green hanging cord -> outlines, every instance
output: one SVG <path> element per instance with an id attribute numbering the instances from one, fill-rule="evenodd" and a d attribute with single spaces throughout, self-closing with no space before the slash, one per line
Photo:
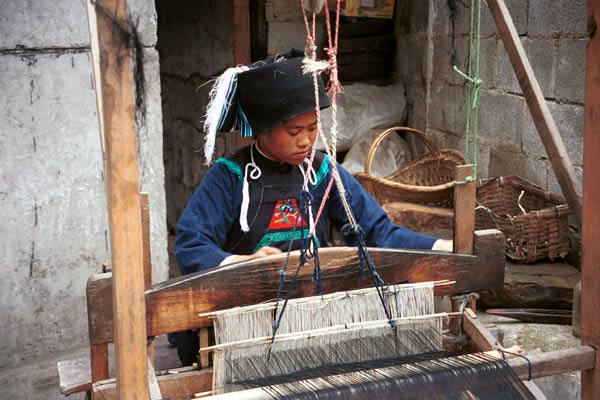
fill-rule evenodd
<path id="1" fill-rule="evenodd" d="M 469 40 L 469 52 L 467 65 L 469 70 L 472 70 L 473 60 L 473 49 L 475 44 L 475 66 L 474 77 L 472 77 L 462 71 L 454 64 L 453 70 L 465 79 L 467 91 L 465 106 L 466 110 L 465 137 L 465 164 L 469 164 L 470 158 L 469 146 L 472 139 L 473 142 L 473 152 L 472 159 L 473 169 L 472 174 L 463 181 L 455 181 L 455 184 L 461 184 L 472 182 L 476 179 L 477 144 L 478 116 L 479 100 L 480 88 L 482 81 L 479 76 L 480 64 L 480 45 L 481 23 L 481 0 L 477 0 L 477 23 L 476 42 L 474 44 L 475 18 L 475 0 L 471 0 L 471 6 Z M 474 119 L 471 127 L 471 117 Z M 471 130 L 473 133 L 471 139 Z"/>

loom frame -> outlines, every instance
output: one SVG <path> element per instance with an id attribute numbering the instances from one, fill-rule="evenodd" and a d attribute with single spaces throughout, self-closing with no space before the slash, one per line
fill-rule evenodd
<path id="1" fill-rule="evenodd" d="M 487 0 L 490 7 L 507 48 L 540 134 L 545 144 L 559 180 L 576 215 L 583 208 L 582 228 L 583 250 L 582 281 L 582 347 L 544 354 L 532 365 L 539 366 L 541 376 L 578 370 L 582 371 L 582 399 L 600 398 L 600 357 L 595 350 L 600 344 L 600 321 L 597 317 L 600 313 L 600 277 L 599 270 L 600 250 L 596 239 L 600 236 L 600 210 L 594 205 L 598 197 L 600 169 L 596 160 L 600 154 L 600 107 L 595 102 L 600 96 L 600 37 L 594 33 L 600 21 L 600 0 L 588 0 L 588 27 L 592 39 L 587 51 L 586 96 L 584 121 L 585 141 L 584 170 L 584 185 L 583 207 L 569 166 L 560 148 L 552 145 L 557 143 L 551 120 L 541 92 L 535 90 L 537 83 L 524 54 L 520 51 L 511 29 L 515 30 L 503 0 Z M 116 265 L 128 262 L 113 260 L 116 276 L 113 293 L 117 306 L 112 317 L 116 322 L 117 366 L 119 386 L 115 394 L 118 398 L 145 398 L 148 391 L 148 381 L 143 377 L 149 372 L 144 359 L 148 351 L 137 341 L 129 349 L 126 338 L 132 334 L 136 337 L 145 330 L 146 322 L 143 318 L 144 295 L 140 296 L 143 286 L 135 282 L 135 272 Z M 115 209 L 111 219 L 111 246 L 119 251 L 132 246 L 132 240 L 125 240 L 121 243 L 113 239 L 128 232 L 127 223 L 119 225 L 118 220 L 129 221 L 127 217 L 139 211 L 138 193 L 120 185 L 125 181 L 139 182 L 136 163 L 123 163 L 123 159 L 135 159 L 136 146 L 127 142 L 119 154 L 111 153 L 111 145 L 106 148 L 105 160 L 109 160 L 107 195 L 110 207 L 114 208 L 116 204 L 126 204 L 121 210 Z M 134 129 L 127 128 L 133 118 L 129 107 L 121 107 L 120 101 L 128 102 L 133 98 L 124 76 L 131 73 L 129 66 L 118 63 L 114 71 L 114 59 L 100 62 L 95 58 L 94 65 L 103 65 L 108 81 L 102 82 L 103 100 L 108 100 L 99 114 L 108 124 L 106 133 L 108 142 L 134 139 Z M 179 382 L 174 385 L 179 387 L 189 375 L 194 382 L 202 381 L 208 372 L 182 372 L 158 379 L 158 385 L 168 386 L 168 382 Z M 117 54 L 114 38 L 110 37 L 109 29 L 99 27 L 103 55 Z M 126 1 L 96 0 L 97 4 L 104 5 L 108 8 L 118 6 L 122 13 L 126 8 Z M 98 382 L 94 391 L 109 396 L 110 390 L 106 384 Z M 136 251 L 133 264 L 141 268 L 143 261 Z M 247 0 L 234 2 L 240 15 Z M 133 293 L 130 304 L 122 305 L 128 301 L 120 296 Z M 235 57 L 247 56 L 245 51 L 239 52 L 239 46 Z M 92 51 L 98 51 L 96 41 L 92 39 Z M 141 238 L 136 236 L 133 242 L 141 244 Z M 92 359 L 95 344 L 92 343 Z M 133 227 L 138 225 L 132 218 Z M 104 343 L 99 348 L 103 353 Z M 249 26 L 241 24 L 244 30 Z M 561 366 L 555 366 L 559 359 Z M 124 198 L 118 198 L 119 192 Z"/>

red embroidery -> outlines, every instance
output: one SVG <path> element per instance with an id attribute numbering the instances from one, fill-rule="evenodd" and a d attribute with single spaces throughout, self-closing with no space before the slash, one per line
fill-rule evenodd
<path id="1" fill-rule="evenodd" d="M 297 225 L 297 228 L 309 226 L 304 222 L 299 211 L 296 199 L 287 199 L 285 200 L 278 200 L 275 206 L 271 220 L 268 229 L 269 231 L 273 230 L 292 229 Z"/>

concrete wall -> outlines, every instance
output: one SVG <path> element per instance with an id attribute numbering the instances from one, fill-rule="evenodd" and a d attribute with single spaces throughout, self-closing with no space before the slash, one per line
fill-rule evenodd
<path id="1" fill-rule="evenodd" d="M 586 2 L 582 0 L 507 0 L 506 2 L 535 73 L 577 173 L 581 177 L 583 146 L 583 97 L 584 91 L 586 32 Z M 397 80 L 406 81 L 410 100 L 414 106 L 410 115 L 411 123 L 422 128 L 425 120 L 428 133 L 434 136 L 440 145 L 464 150 L 464 128 L 465 120 L 463 80 L 453 72 L 450 57 L 452 46 L 451 24 L 446 0 L 431 0 L 427 6 L 421 1 L 399 2 L 397 17 L 401 23 L 398 29 L 398 63 Z M 534 125 L 506 52 L 487 7 L 482 3 L 481 77 L 483 81 L 479 119 L 478 172 L 480 177 L 514 174 L 519 175 L 552 191 L 561 192 L 544 148 Z M 454 44 L 460 69 L 464 69 L 468 45 L 469 11 L 461 2 L 457 2 L 459 10 L 455 23 Z M 423 105 L 423 87 L 426 91 L 427 105 Z M 429 10 L 428 19 L 422 15 Z"/>
<path id="2" fill-rule="evenodd" d="M 0 314 L 0 368 L 15 366 L 22 362 L 87 344 L 87 328 L 85 287 L 88 277 L 101 270 L 101 263 L 110 261 L 108 231 L 102 160 L 92 74 L 85 2 L 59 0 L 51 4 L 40 1 L 17 2 L 1 0 L 0 5 L 0 184 Z M 141 190 L 149 192 L 151 211 L 152 250 L 155 282 L 166 278 L 167 266 L 160 96 L 158 56 L 154 47 L 156 40 L 156 18 L 153 2 L 129 1 L 130 7 L 139 18 L 138 28 L 144 48 L 147 117 L 145 126 L 139 126 Z"/>

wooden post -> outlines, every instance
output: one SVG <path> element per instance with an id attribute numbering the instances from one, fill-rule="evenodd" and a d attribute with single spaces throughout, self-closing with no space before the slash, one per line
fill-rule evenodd
<path id="1" fill-rule="evenodd" d="M 150 290 L 152 286 L 152 269 L 151 254 L 150 231 L 150 213 L 148 193 L 140 193 L 141 211 L 142 236 L 143 246 L 143 259 L 144 281 L 144 290 Z M 153 367 L 155 362 L 155 347 L 154 342 L 150 342 L 147 347 L 148 358 L 151 362 Z"/>
<path id="2" fill-rule="evenodd" d="M 250 45 L 251 41 L 250 15 L 249 4 L 249 0 L 233 0 L 233 16 L 234 38 L 234 62 L 236 65 L 241 64 L 247 64 L 251 62 L 251 49 Z"/>
<path id="3" fill-rule="evenodd" d="M 583 201 L 582 239 L 581 302 L 581 334 L 582 344 L 591 346 L 596 349 L 600 348 L 600 216 L 600 208 L 597 201 L 600 196 L 600 164 L 598 160 L 600 156 L 600 30 L 600 0 L 588 0 L 588 30 L 592 36 L 587 48 L 585 105 L 584 118 Z M 597 351 L 595 369 L 583 371 L 581 376 L 582 386 L 582 399 L 600 399 L 600 357 Z"/>
<path id="4" fill-rule="evenodd" d="M 94 75 L 96 88 L 101 91 L 101 108 L 103 147 L 105 154 L 105 174 L 113 276 L 113 308 L 117 389 L 119 399 L 148 399 L 145 303 L 144 298 L 144 285 L 143 254 L 136 133 L 134 114 L 135 113 L 131 59 L 128 41 L 127 5 L 125 0 L 97 0 L 88 3 L 92 58 L 95 66 Z"/>
<path id="5" fill-rule="evenodd" d="M 453 249 L 454 253 L 463 254 L 473 254 L 475 218 L 476 190 L 476 181 L 466 183 L 456 184 L 454 191 L 454 226 Z M 468 177 L 473 175 L 473 165 L 469 164 L 456 167 L 455 178 L 456 182 L 463 182 Z"/>
<path id="6" fill-rule="evenodd" d="M 550 112 L 540 87 L 536 79 L 504 0 L 486 0 L 514 70 L 538 132 L 543 143 L 560 186 L 578 226 L 581 224 L 582 198 L 579 179 L 578 179 L 565 146 Z M 560 12 L 557 8 L 554 12 Z"/>
<path id="7" fill-rule="evenodd" d="M 251 37 L 250 14 L 250 9 L 249 0 L 233 0 L 233 23 L 234 33 L 233 31 L 234 41 L 233 45 L 234 51 L 234 64 L 237 65 L 251 63 Z M 226 148 L 233 150 L 251 144 L 253 138 L 242 138 L 238 135 L 231 135 L 231 140 L 226 140 Z"/>

